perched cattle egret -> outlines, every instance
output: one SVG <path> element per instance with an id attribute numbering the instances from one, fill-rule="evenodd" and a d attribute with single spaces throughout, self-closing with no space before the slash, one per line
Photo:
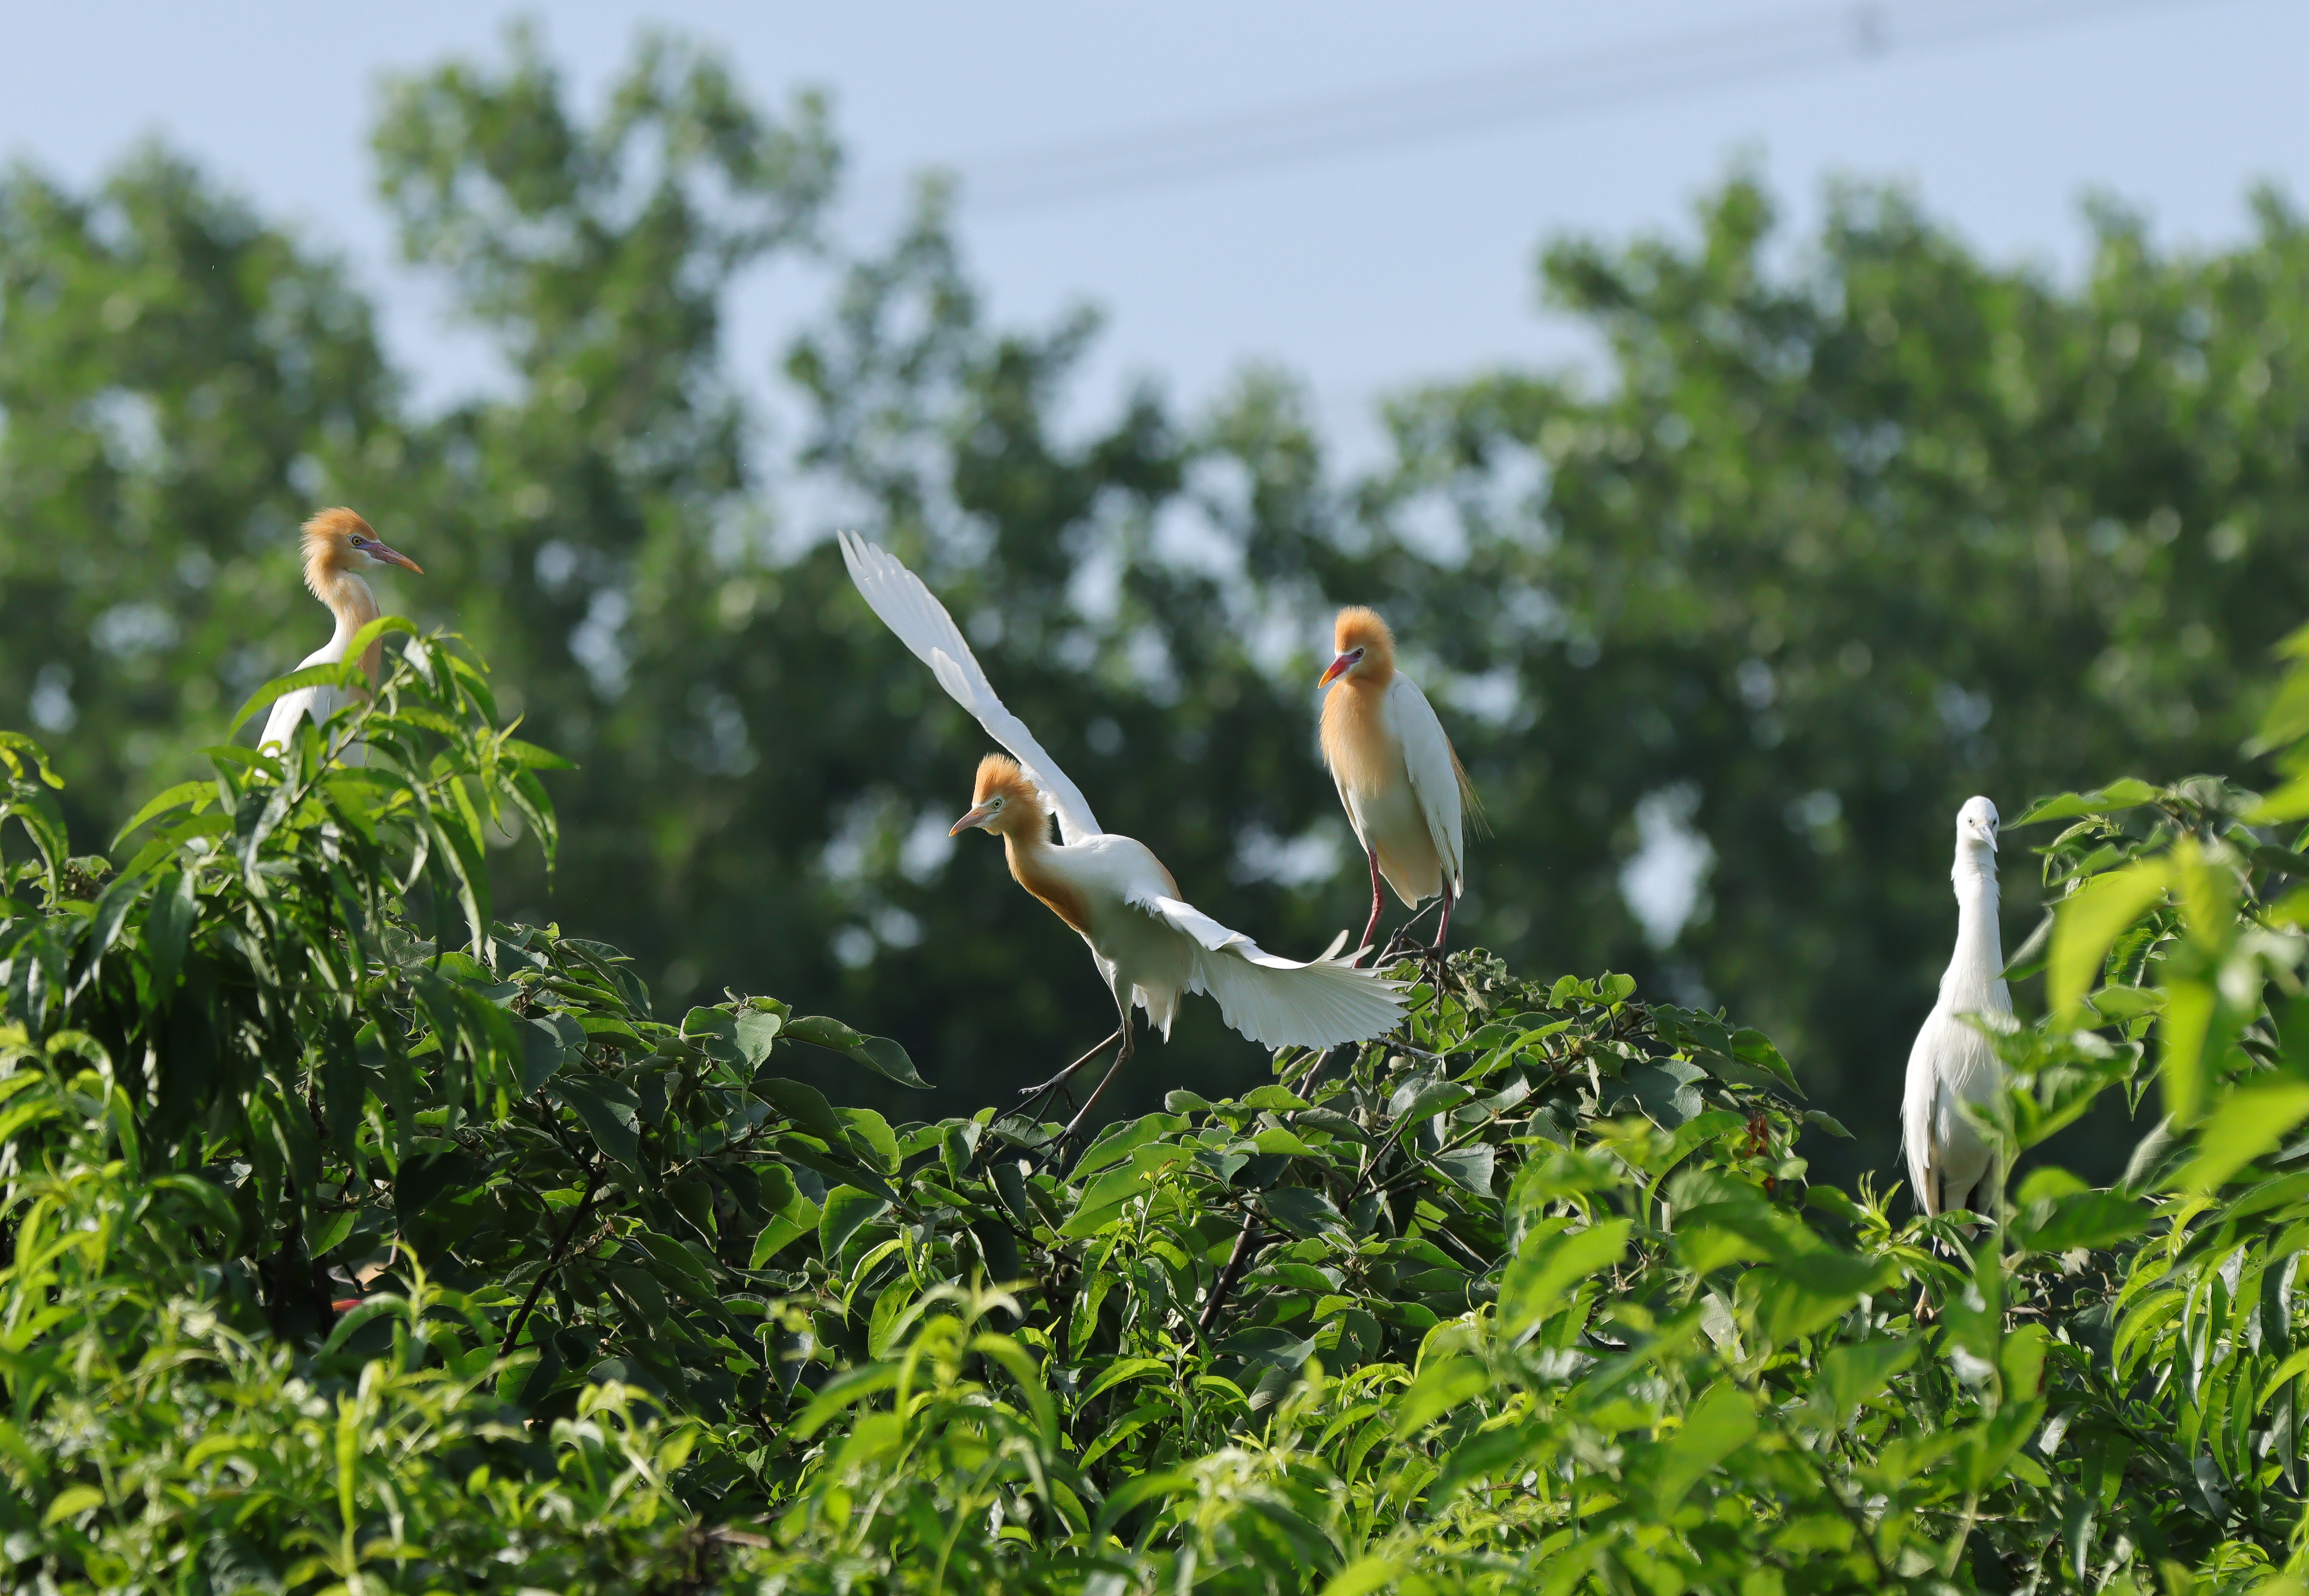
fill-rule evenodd
<path id="1" fill-rule="evenodd" d="M 416 562 L 383 544 L 362 517 L 347 507 L 324 510 L 307 522 L 302 530 L 303 572 L 306 587 L 332 611 L 336 625 L 328 643 L 300 660 L 298 669 L 342 662 L 355 634 L 381 613 L 375 596 L 359 573 L 387 564 L 422 574 Z M 307 715 L 322 724 L 349 700 L 348 694 L 328 686 L 309 686 L 289 692 L 272 703 L 258 744 L 285 746 L 294 738 L 298 720 Z M 372 641 L 359 661 L 372 682 L 379 673 L 380 644 Z M 350 763 L 359 763 L 358 750 L 347 750 Z"/>
<path id="2" fill-rule="evenodd" d="M 1919 1031 L 1909 1056 L 1902 1114 L 1904 1147 L 1916 1199 L 1928 1216 L 1959 1209 L 1977 1212 L 1991 1190 L 1993 1149 L 1964 1115 L 1960 1104 L 1993 1104 L 2003 1090 L 2001 1065 L 1989 1039 L 1963 1017 L 1971 1014 L 1989 1015 L 1992 1025 L 2012 1013 L 2001 951 L 1995 860 L 2000 816 L 1989 798 L 1975 796 L 1959 812 L 1952 878 L 1959 911 L 1954 953 L 1941 982 L 1938 999 Z"/>
<path id="3" fill-rule="evenodd" d="M 1335 658 L 1318 683 L 1327 691 L 1321 715 L 1322 751 L 1353 826 L 1370 862 L 1373 903 L 1362 941 L 1367 947 L 1375 936 L 1383 906 L 1381 877 L 1410 909 L 1440 893 L 1443 900 L 1434 949 L 1439 957 L 1446 941 L 1452 905 L 1465 891 L 1463 810 L 1476 807 L 1472 788 L 1440 720 L 1417 685 L 1396 669 L 1392 633 L 1379 614 L 1356 605 L 1341 609 L 1335 623 Z"/>
<path id="4" fill-rule="evenodd" d="M 1056 1090 L 1077 1070 L 1119 1040 L 1118 1058 L 1063 1134 L 1071 1136 L 1133 1051 L 1133 1007 L 1144 1008 L 1166 1040 L 1182 993 L 1201 991 L 1215 998 L 1229 1026 L 1267 1047 L 1324 1048 L 1370 1040 L 1391 1029 L 1405 1013 L 1398 988 L 1337 956 L 1345 934 L 1318 960 L 1303 963 L 1275 956 L 1181 901 L 1172 876 L 1146 846 L 1131 838 L 1103 833 L 1081 793 L 1024 725 L 999 699 L 947 610 L 903 564 L 869 542 L 845 532 L 840 541 L 852 580 L 875 612 L 1011 756 L 988 755 L 978 768 L 972 807 L 950 830 L 984 829 L 1002 837 L 1013 877 L 1084 938 L 1119 1008 L 1119 1030 L 1029 1095 Z M 1061 837 L 1055 844 L 1048 833 L 1054 817 Z"/>

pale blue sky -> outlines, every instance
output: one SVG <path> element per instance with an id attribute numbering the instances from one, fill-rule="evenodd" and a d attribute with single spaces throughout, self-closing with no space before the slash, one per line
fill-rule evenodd
<path id="1" fill-rule="evenodd" d="M 2104 187 L 2146 211 L 2165 238 L 2217 244 L 2241 232 L 2246 185 L 2265 177 L 2309 196 L 2301 62 L 2309 58 L 2309 7 L 2297 0 L 2080 0 L 2065 19 L 1967 43 L 1928 48 L 1916 35 L 1948 5 L 1896 2 L 1874 8 L 1888 47 L 1869 58 L 1482 130 L 1019 213 L 965 216 L 964 239 L 998 314 L 1033 321 L 1086 297 L 1111 314 L 1090 391 L 1105 397 L 1128 375 L 1159 372 L 1182 401 L 1205 399 L 1247 359 L 1274 360 L 1306 377 L 1329 429 L 1354 452 L 1368 445 L 1372 397 L 1419 378 L 1577 352 L 1576 340 L 1534 312 L 1531 265 L 1536 241 L 1570 229 L 1612 235 L 1683 222 L 1691 199 L 1742 152 L 1757 158 L 1800 224 L 1816 216 L 1820 181 L 1834 172 L 1903 178 L 1985 250 L 2072 271 L 2080 258 L 2080 194 Z M 862 196 L 843 217 L 860 234 L 887 222 L 898 175 L 930 161 L 985 170 L 984 156 L 1559 57 L 1832 15 L 1748 0 L 1625 0 L 1614 8 L 1456 2 L 1249 5 L 1185 0 L 1135 11 L 1074 4 L 801 6 L 688 0 L 649 7 L 572 4 L 540 13 L 548 44 L 584 92 L 599 91 L 644 22 L 726 46 L 752 91 L 769 101 L 802 82 L 829 89 Z M 438 321 L 437 300 L 393 263 L 363 142 L 378 74 L 495 47 L 503 13 L 439 0 L 372 6 L 10 5 L 0 57 L 0 150 L 84 183 L 144 134 L 159 132 L 258 202 L 343 251 L 385 302 L 395 354 L 432 398 L 483 378 L 487 363 Z M 735 323 L 739 362 L 757 378 L 824 286 L 792 272 L 748 285 Z"/>

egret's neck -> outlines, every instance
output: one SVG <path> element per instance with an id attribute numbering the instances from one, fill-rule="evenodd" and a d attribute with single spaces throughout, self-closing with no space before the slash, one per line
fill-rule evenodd
<path id="1" fill-rule="evenodd" d="M 2003 965 L 1999 919 L 1999 888 L 1992 855 L 1981 858 L 1969 849 L 1960 851 L 1952 876 L 1959 909 L 1958 932 L 1952 958 L 1941 983 L 1942 995 L 1956 1009 L 2009 1008 L 2009 999 L 2001 975 Z"/>
<path id="2" fill-rule="evenodd" d="M 1384 690 L 1368 679 L 1351 676 L 1336 680 L 1325 698 L 1320 719 L 1320 741 L 1327 763 L 1340 787 L 1368 795 L 1383 789 L 1400 769 L 1402 761 L 1386 716 Z"/>
<path id="3" fill-rule="evenodd" d="M 382 613 L 372 591 L 362 577 L 350 572 L 338 572 L 326 578 L 318 587 L 318 595 L 332 611 L 336 622 L 331 643 L 341 659 L 355 634 Z M 365 672 L 374 680 L 378 674 L 382 644 L 373 641 L 359 660 Z"/>
<path id="4" fill-rule="evenodd" d="M 1052 847 L 1048 836 L 1049 817 L 1038 813 L 1019 812 L 998 829 L 1003 841 L 1012 877 L 1078 933 L 1089 933 L 1089 909 L 1080 889 L 1070 878 L 1066 865 L 1067 855 Z"/>

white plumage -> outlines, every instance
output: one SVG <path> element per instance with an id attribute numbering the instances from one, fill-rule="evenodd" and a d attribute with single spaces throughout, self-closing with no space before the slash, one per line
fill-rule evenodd
<path id="1" fill-rule="evenodd" d="M 1166 1038 L 1181 994 L 1200 991 L 1216 999 L 1228 1025 L 1263 1045 L 1319 1048 L 1369 1040 L 1392 1028 L 1405 1014 L 1398 988 L 1338 957 L 1345 933 L 1320 959 L 1304 962 L 1277 957 L 1189 905 L 1152 850 L 1132 838 L 1103 833 L 1081 792 L 1018 719 L 1001 703 L 947 609 L 900 561 L 846 531 L 840 542 L 852 580 L 879 617 L 931 669 L 938 681 L 1018 763 L 1015 768 L 991 755 L 981 768 L 973 807 L 954 828 L 984 827 L 1004 836 L 1014 876 L 1084 936 L 1122 1015 L 1122 1059 L 1129 1057 L 1132 1009 L 1140 1006 Z M 1056 815 L 1062 841 L 1048 841 L 1048 815 Z"/>
<path id="2" fill-rule="evenodd" d="M 1371 868 L 1372 906 L 1363 941 L 1372 941 L 1383 910 L 1382 878 L 1409 909 L 1439 893 L 1445 897 L 1434 946 L 1440 954 L 1448 936 L 1451 907 L 1465 892 L 1464 817 L 1472 795 L 1464 772 L 1436 712 L 1414 681 L 1397 669 L 1392 633 L 1376 611 L 1353 605 L 1340 611 L 1335 622 L 1336 657 L 1318 684 L 1328 689 L 1321 715 L 1321 746 L 1342 802 Z"/>
<path id="3" fill-rule="evenodd" d="M 1369 851 L 1378 851 L 1388 883 L 1409 908 L 1444 890 L 1456 898 L 1464 893 L 1466 876 L 1461 777 L 1454 751 L 1433 708 L 1414 681 L 1397 672 L 1380 699 L 1380 725 L 1392 738 L 1404 779 L 1367 793 L 1341 785 L 1340 794 L 1356 835 Z M 1397 837 L 1405 841 L 1388 850 L 1374 845 Z"/>
<path id="4" fill-rule="evenodd" d="M 308 715 L 317 724 L 324 723 L 350 700 L 350 694 L 333 686 L 317 685 L 298 688 L 273 701 L 257 746 L 284 747 L 294 737 L 298 722 Z M 359 629 L 341 617 L 330 642 L 299 660 L 297 669 L 342 662 L 352 636 Z M 357 746 L 344 751 L 347 763 L 359 764 L 362 750 Z"/>
<path id="5" fill-rule="evenodd" d="M 1916 1199 L 1926 1215 L 1956 1210 L 1983 1212 L 1993 1186 L 1993 1151 L 1959 1106 L 1993 1104 L 2004 1086 L 2001 1065 L 1988 1039 L 1963 1016 L 1977 1014 L 1994 1024 L 2012 1014 L 2001 951 L 1996 854 L 2000 819 L 1995 806 L 1985 797 L 1973 797 L 1959 811 L 1952 881 L 1959 910 L 1956 945 L 1937 997 L 1912 1047 L 1907 1067 L 1902 1116 L 1904 1149 Z"/>

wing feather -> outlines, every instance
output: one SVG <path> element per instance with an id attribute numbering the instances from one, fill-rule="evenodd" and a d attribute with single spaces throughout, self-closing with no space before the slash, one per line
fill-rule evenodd
<path id="1" fill-rule="evenodd" d="M 1388 709 L 1392 729 L 1402 750 L 1408 776 L 1455 897 L 1465 893 L 1465 863 L 1461 773 L 1445 729 L 1422 691 L 1407 676 L 1398 673 L 1388 688 Z"/>
<path id="2" fill-rule="evenodd" d="M 1189 937 L 1195 945 L 1190 988 L 1217 1000 L 1227 1024 L 1263 1046 L 1321 1048 L 1371 1040 L 1393 1028 L 1405 1014 L 1399 984 L 1354 967 L 1338 956 L 1345 937 L 1337 939 L 1320 959 L 1302 962 L 1268 953 L 1245 935 L 1231 930 L 1181 900 L 1155 893 L 1141 893 L 1129 901 Z"/>
<path id="3" fill-rule="evenodd" d="M 839 537 L 845 563 L 854 585 L 893 634 L 930 667 L 942 687 L 979 721 L 987 733 L 1017 760 L 1026 774 L 1050 800 L 1064 841 L 1071 843 L 1102 833 L 1084 797 L 1021 720 L 1001 703 L 947 609 L 898 559 L 854 534 L 843 531 Z"/>

